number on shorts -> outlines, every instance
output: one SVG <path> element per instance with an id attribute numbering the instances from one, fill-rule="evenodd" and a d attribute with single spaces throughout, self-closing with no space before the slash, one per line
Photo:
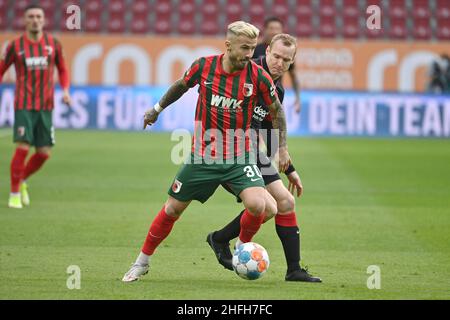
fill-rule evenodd
<path id="1" fill-rule="evenodd" d="M 251 165 L 244 167 L 243 169 L 247 176 L 247 177 L 251 178 L 255 176 L 255 172 L 258 177 L 262 178 L 262 175 L 257 165 L 249 166 Z"/>

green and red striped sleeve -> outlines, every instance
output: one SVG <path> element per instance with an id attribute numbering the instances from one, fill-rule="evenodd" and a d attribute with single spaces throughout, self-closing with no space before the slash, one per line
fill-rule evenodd
<path id="1" fill-rule="evenodd" d="M 55 54 L 55 63 L 58 70 L 59 79 L 61 87 L 65 89 L 69 88 L 70 83 L 69 74 L 64 57 L 64 55 L 61 43 L 56 39 L 54 39 L 56 53 Z"/>
<path id="2" fill-rule="evenodd" d="M 199 83 L 200 75 L 201 77 L 202 65 L 205 63 L 201 61 L 205 59 L 200 58 L 193 62 L 190 68 L 184 73 L 183 78 L 183 79 L 189 88 L 193 87 Z"/>
<path id="3" fill-rule="evenodd" d="M 15 41 L 11 41 L 3 53 L 1 58 L 0 61 L 0 83 L 2 79 L 4 74 L 8 69 L 13 62 L 14 64 L 15 58 Z"/>

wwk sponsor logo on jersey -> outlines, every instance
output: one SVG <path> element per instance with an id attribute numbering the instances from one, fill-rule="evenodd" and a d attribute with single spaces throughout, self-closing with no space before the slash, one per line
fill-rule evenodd
<path id="1" fill-rule="evenodd" d="M 244 101 L 232 98 L 228 98 L 223 96 L 212 94 L 211 105 L 216 107 L 223 108 L 231 108 L 233 109 L 240 108 L 240 104 Z"/>
<path id="2" fill-rule="evenodd" d="M 46 56 L 44 57 L 32 57 L 26 58 L 26 62 L 27 68 L 36 69 L 46 69 L 48 65 L 48 61 Z"/>

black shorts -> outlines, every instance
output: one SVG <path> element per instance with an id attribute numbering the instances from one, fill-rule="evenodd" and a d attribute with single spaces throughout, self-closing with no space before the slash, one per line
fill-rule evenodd
<path id="1" fill-rule="evenodd" d="M 274 168 L 266 154 L 262 152 L 259 152 L 257 160 L 257 166 L 261 172 L 264 181 L 264 185 L 268 185 L 273 182 L 281 179 L 280 175 L 279 175 L 277 170 Z M 229 184 L 225 182 L 221 184 L 223 188 L 232 194 L 235 195 L 237 199 L 237 202 L 242 202 L 242 201 L 238 195 L 237 197 Z"/>

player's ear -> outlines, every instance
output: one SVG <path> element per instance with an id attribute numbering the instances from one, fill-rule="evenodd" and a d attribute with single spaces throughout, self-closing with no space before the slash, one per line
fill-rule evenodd
<path id="1" fill-rule="evenodd" d="M 270 52 L 270 46 L 271 45 L 267 46 L 266 50 L 265 55 L 268 56 Z"/>
<path id="2" fill-rule="evenodd" d="M 231 41 L 230 40 L 226 40 L 225 43 L 226 48 L 228 52 L 231 51 Z"/>

